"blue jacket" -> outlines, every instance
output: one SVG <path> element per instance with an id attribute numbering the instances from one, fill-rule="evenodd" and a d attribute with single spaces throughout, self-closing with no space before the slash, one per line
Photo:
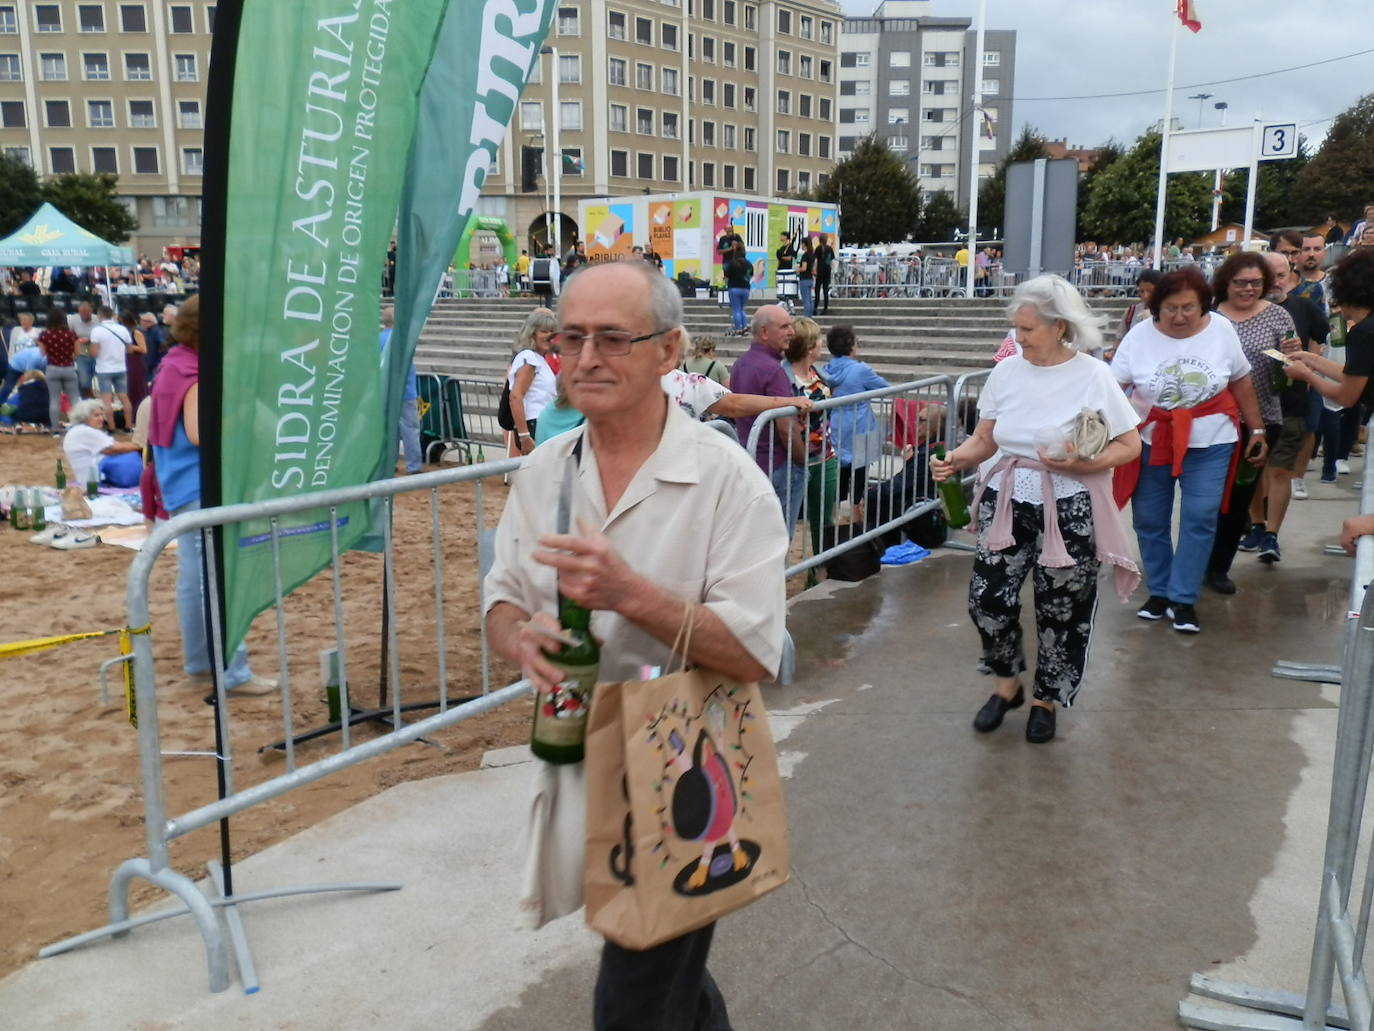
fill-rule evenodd
<path id="1" fill-rule="evenodd" d="M 830 426 L 833 444 L 842 465 L 867 465 L 879 456 L 882 443 L 881 432 L 871 408 L 866 402 L 832 409 Z M 837 398 L 890 386 L 888 382 L 872 370 L 870 366 L 849 356 L 840 356 L 832 359 L 821 372 L 832 385 L 832 397 Z"/>

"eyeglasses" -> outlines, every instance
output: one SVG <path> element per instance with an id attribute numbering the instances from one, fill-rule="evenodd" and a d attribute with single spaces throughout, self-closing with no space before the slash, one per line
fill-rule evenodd
<path id="1" fill-rule="evenodd" d="M 1242 279 L 1236 278 L 1231 280 L 1231 286 L 1238 289 L 1261 289 L 1263 286 L 1263 279 Z"/>
<path id="2" fill-rule="evenodd" d="M 1185 316 L 1192 316 L 1198 314 L 1201 310 L 1200 305 L 1196 304 L 1185 304 L 1187 305 L 1175 306 L 1166 305 L 1161 307 L 1160 311 L 1162 316 L 1172 318 L 1180 315 Z"/>
<path id="3" fill-rule="evenodd" d="M 590 334 L 586 334 L 576 331 L 561 331 L 552 336 L 552 341 L 564 355 L 577 355 L 582 351 L 586 342 L 591 340 L 599 353 L 605 356 L 622 356 L 629 353 L 633 344 L 647 340 L 671 331 L 666 329 L 662 329 L 634 337 L 625 331 L 605 330 Z"/>

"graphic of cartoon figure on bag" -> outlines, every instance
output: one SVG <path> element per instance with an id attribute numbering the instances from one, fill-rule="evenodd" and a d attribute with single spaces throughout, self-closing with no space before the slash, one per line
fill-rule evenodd
<path id="1" fill-rule="evenodd" d="M 671 798 L 672 825 L 677 835 L 685 841 L 702 844 L 702 855 L 684 867 L 674 881 L 675 890 L 684 895 L 706 894 L 734 884 L 748 876 L 761 850 L 755 842 L 739 840 L 734 825 L 739 809 L 739 797 L 730 769 L 726 736 L 726 711 L 720 700 L 712 699 L 705 707 L 703 722 L 690 756 L 683 738 L 675 729 L 668 734 L 668 742 L 673 752 L 666 765 L 679 773 Z"/>

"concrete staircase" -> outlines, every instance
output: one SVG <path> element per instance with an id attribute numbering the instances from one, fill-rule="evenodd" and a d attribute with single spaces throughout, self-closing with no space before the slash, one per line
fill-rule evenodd
<path id="1" fill-rule="evenodd" d="M 892 383 L 933 375 L 953 374 L 989 367 L 1009 325 L 1004 299 L 865 298 L 836 300 L 829 314 L 816 318 L 823 330 L 834 324 L 852 324 L 859 339 L 859 357 Z M 526 314 L 536 306 L 532 299 L 454 299 L 437 301 L 421 335 L 415 360 L 420 371 L 491 380 L 501 380 L 511 360 L 513 341 Z M 694 335 L 709 334 L 717 337 L 717 356 L 731 363 L 748 345 L 747 338 L 729 337 L 729 310 L 709 300 L 685 300 L 686 328 Z M 1093 298 L 1093 308 L 1109 316 L 1107 339 L 1113 341 L 1127 300 Z M 767 301 L 750 303 L 750 312 Z"/>

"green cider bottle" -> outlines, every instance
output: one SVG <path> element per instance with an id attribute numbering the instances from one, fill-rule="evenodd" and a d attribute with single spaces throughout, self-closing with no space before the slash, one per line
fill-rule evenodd
<path id="1" fill-rule="evenodd" d="M 968 525 L 971 520 L 962 480 L 956 475 L 937 485 L 946 514 L 946 520 L 949 527 L 957 529 Z M 938 444 L 935 449 L 935 457 L 942 461 L 946 458 L 945 448 Z"/>
<path id="2" fill-rule="evenodd" d="M 62 491 L 66 487 L 67 481 L 62 459 L 59 456 L 56 460 L 55 485 L 58 491 Z"/>
<path id="3" fill-rule="evenodd" d="M 548 652 L 551 662 L 562 669 L 564 676 L 551 691 L 536 693 L 530 747 L 535 756 L 549 763 L 570 764 L 583 761 L 588 717 L 599 669 L 600 653 L 598 644 L 590 630 L 591 612 L 560 594 L 560 622 L 567 636 L 577 643 L 559 645 L 557 650 Z"/>
<path id="4" fill-rule="evenodd" d="M 1293 382 L 1287 375 L 1285 369 L 1285 365 L 1280 363 L 1278 369 L 1275 370 L 1273 376 L 1273 385 L 1276 392 L 1285 390 L 1292 386 Z M 1285 344 L 1297 338 L 1296 332 L 1292 330 L 1287 330 L 1284 335 L 1284 340 Z"/>

